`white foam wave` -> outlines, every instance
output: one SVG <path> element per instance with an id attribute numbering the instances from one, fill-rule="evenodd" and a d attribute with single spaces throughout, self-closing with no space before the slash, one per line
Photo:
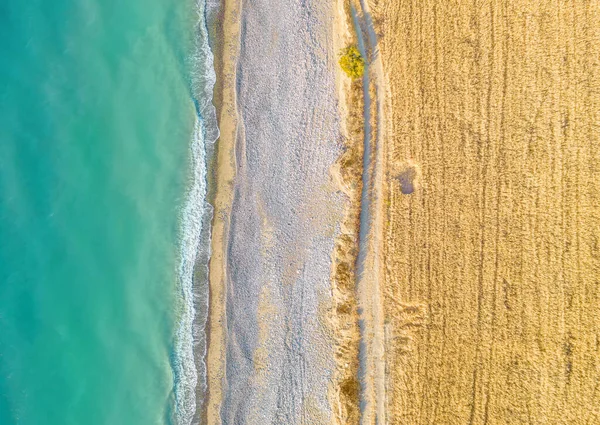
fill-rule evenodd
<path id="1" fill-rule="evenodd" d="M 201 120 L 197 119 L 194 130 L 194 135 L 192 143 L 192 183 L 187 195 L 187 199 L 182 212 L 181 225 L 181 259 L 179 268 L 178 279 L 182 308 L 176 339 L 174 369 L 176 380 L 175 395 L 177 423 L 181 425 L 190 424 L 195 413 L 196 407 L 195 395 L 198 378 L 194 357 L 194 346 L 193 329 L 196 311 L 194 305 L 193 282 L 194 269 L 202 231 L 202 217 L 206 194 L 206 177 L 205 152 Z"/>
<path id="2" fill-rule="evenodd" d="M 206 18 L 206 0 L 199 0 L 197 4 L 196 49 L 191 59 L 192 75 L 192 92 L 197 110 L 197 117 L 191 142 L 191 164 L 192 174 L 185 203 L 181 212 L 180 263 L 178 274 L 178 284 L 182 307 L 176 338 L 173 367 L 175 376 L 175 418 L 177 425 L 190 425 L 196 413 L 198 391 L 203 396 L 206 389 L 206 374 L 204 360 L 206 353 L 206 340 L 205 329 L 208 307 L 208 282 L 198 282 L 194 286 L 194 272 L 200 258 L 207 265 L 210 246 L 210 218 L 212 214 L 212 207 L 206 202 L 207 186 L 207 146 L 215 142 L 219 135 L 215 108 L 212 103 L 214 86 L 216 78 L 213 65 L 214 59 L 210 48 Z M 206 304 L 198 313 L 195 304 L 198 299 Z M 202 317 L 196 317 L 200 312 Z"/>

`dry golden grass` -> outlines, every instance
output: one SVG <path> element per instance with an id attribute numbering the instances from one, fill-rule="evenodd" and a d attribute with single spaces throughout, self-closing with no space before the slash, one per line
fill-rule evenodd
<path id="1" fill-rule="evenodd" d="M 334 339 L 336 368 L 332 382 L 332 404 L 335 424 L 344 425 L 358 425 L 360 417 L 359 402 L 359 391 L 360 385 L 358 379 L 360 337 L 358 323 L 357 302 L 355 289 L 356 283 L 355 263 L 357 257 L 360 197 L 362 186 L 363 131 L 362 114 L 363 103 L 362 98 L 362 81 L 356 80 L 350 84 L 347 94 L 347 113 L 345 117 L 347 134 L 344 152 L 333 169 L 340 186 L 349 198 L 348 206 L 342 225 L 342 232 L 336 240 L 332 260 L 332 281 L 333 305 L 329 317 L 331 331 Z"/>
<path id="2" fill-rule="evenodd" d="M 371 0 L 390 95 L 386 116 L 387 223 L 385 233 L 387 411 L 389 424 L 600 424 L 600 144 L 600 1 L 479 0 L 471 1 L 407 0 Z M 413 165 L 414 193 L 402 194 L 401 186 Z"/>

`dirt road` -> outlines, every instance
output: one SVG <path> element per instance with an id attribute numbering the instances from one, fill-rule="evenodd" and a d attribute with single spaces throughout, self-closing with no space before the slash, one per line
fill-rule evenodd
<path id="1" fill-rule="evenodd" d="M 363 183 L 362 188 L 358 255 L 357 260 L 357 295 L 361 336 L 360 365 L 361 387 L 361 425 L 385 423 L 385 369 L 384 346 L 384 316 L 381 271 L 382 263 L 381 259 L 383 219 L 384 126 L 385 118 L 384 113 L 385 87 L 382 63 L 378 52 L 377 37 L 368 5 L 365 1 L 356 2 L 351 8 L 359 48 L 367 63 L 365 74 L 363 78 L 364 127 Z"/>

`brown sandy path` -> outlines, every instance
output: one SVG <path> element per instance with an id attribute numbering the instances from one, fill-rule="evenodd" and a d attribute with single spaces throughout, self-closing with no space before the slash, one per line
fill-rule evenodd
<path id="1" fill-rule="evenodd" d="M 212 230 L 212 253 L 209 265 L 209 287 L 210 293 L 207 365 L 208 396 L 204 414 L 207 425 L 218 425 L 222 424 L 220 411 L 224 394 L 226 324 L 225 293 L 228 271 L 226 267 L 226 254 L 231 206 L 233 197 L 233 183 L 235 176 L 235 143 L 238 136 L 238 111 L 236 89 L 236 70 L 240 41 L 240 0 L 228 0 L 223 2 L 222 21 L 220 31 L 221 41 L 220 50 L 217 54 L 219 76 L 217 80 L 218 105 L 220 135 L 216 163 L 216 174 L 217 186 L 214 203 L 215 212 Z"/>

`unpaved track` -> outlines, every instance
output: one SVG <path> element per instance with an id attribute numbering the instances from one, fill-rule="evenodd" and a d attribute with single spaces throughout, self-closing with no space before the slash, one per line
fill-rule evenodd
<path id="1" fill-rule="evenodd" d="M 377 48 L 377 40 L 368 5 L 360 0 L 358 12 L 355 6 L 350 7 L 361 53 L 367 59 L 367 68 L 363 78 L 365 135 L 364 144 L 363 177 L 363 192 L 361 198 L 361 204 L 357 284 L 360 329 L 361 331 L 360 367 L 361 389 L 361 425 L 385 424 L 385 370 L 384 347 L 384 316 L 381 274 L 381 264 L 383 201 L 383 171 L 384 99 L 384 90 L 383 69 Z"/>
<path id="2" fill-rule="evenodd" d="M 388 424 L 600 424 L 600 143 L 600 1 L 507 1 L 371 0 L 370 4 L 375 18 L 391 106 L 386 112 L 386 144 L 385 309 Z M 401 194 L 399 177 L 411 160 L 421 176 L 412 195 Z"/>

